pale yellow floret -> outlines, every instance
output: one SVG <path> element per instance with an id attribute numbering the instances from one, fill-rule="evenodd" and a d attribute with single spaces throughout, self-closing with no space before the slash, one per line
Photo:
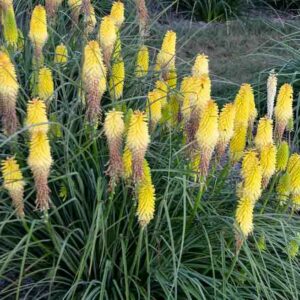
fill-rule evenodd
<path id="1" fill-rule="evenodd" d="M 59 46 L 58 44 L 55 50 L 55 53 L 54 62 L 60 64 L 62 64 L 67 63 L 68 59 L 68 51 L 65 45 L 64 44 L 60 44 Z"/>
<path id="2" fill-rule="evenodd" d="M 42 67 L 39 72 L 38 83 L 38 95 L 42 100 L 47 101 L 53 96 L 54 90 L 54 84 L 52 75 L 52 71 L 48 68 L 46 67 Z"/>
<path id="3" fill-rule="evenodd" d="M 285 171 L 286 169 L 289 157 L 289 146 L 287 142 L 285 141 L 284 141 L 280 143 L 277 150 L 276 168 L 277 171 Z"/>
<path id="4" fill-rule="evenodd" d="M 192 69 L 192 75 L 196 77 L 200 77 L 203 75 L 208 75 L 209 73 L 209 61 L 208 57 L 204 54 L 198 54 L 196 58 L 195 62 Z"/>
<path id="5" fill-rule="evenodd" d="M 138 220 L 141 226 L 143 227 L 147 226 L 154 217 L 155 207 L 155 191 L 154 187 L 151 183 L 145 182 L 143 182 L 139 185 L 138 190 L 138 203 L 137 212 Z"/>
<path id="6" fill-rule="evenodd" d="M 46 112 L 46 106 L 44 101 L 39 99 L 34 99 L 28 103 L 27 108 L 27 113 L 26 124 L 29 128 L 29 132 L 32 134 L 39 132 L 47 133 L 49 128 L 47 115 Z"/>
<path id="7" fill-rule="evenodd" d="M 213 150 L 216 145 L 218 141 L 219 136 L 218 123 L 219 118 L 218 113 L 218 107 L 216 103 L 212 100 L 206 105 L 208 106 L 204 109 L 200 120 L 199 127 L 196 133 L 196 138 L 200 148 Z"/>
<path id="8" fill-rule="evenodd" d="M 148 96 L 149 106 L 147 110 L 149 116 L 149 120 L 152 122 L 154 127 L 160 121 L 162 117 L 162 110 L 161 93 L 156 89 L 148 93 Z"/>
<path id="9" fill-rule="evenodd" d="M 138 52 L 136 64 L 135 74 L 138 78 L 146 76 L 148 74 L 149 64 L 149 51 L 147 46 L 143 45 L 144 46 L 141 46 Z"/>
<path id="10" fill-rule="evenodd" d="M 124 132 L 125 128 L 123 117 L 123 112 L 112 110 L 107 113 L 104 124 L 104 128 L 105 134 L 109 140 L 120 139 L 121 139 Z"/>
<path id="11" fill-rule="evenodd" d="M 45 173 L 49 172 L 49 170 L 52 164 L 52 160 L 50 146 L 49 141 L 46 134 L 43 132 L 35 132 L 37 133 L 33 133 L 31 138 L 30 145 L 30 149 L 29 153 L 28 162 L 29 167 L 34 171 L 32 172 L 45 172 Z"/>
<path id="12" fill-rule="evenodd" d="M 257 133 L 255 137 L 255 144 L 258 150 L 260 150 L 265 146 L 273 143 L 273 121 L 270 119 L 265 117 L 260 119 L 258 124 Z"/>
<path id="13" fill-rule="evenodd" d="M 150 142 L 150 138 L 148 130 L 148 126 L 146 118 L 144 113 L 139 111 L 135 111 L 133 115 L 131 117 L 130 123 L 127 135 L 127 139 L 126 143 L 128 147 L 133 153 L 146 150 Z"/>
<path id="14" fill-rule="evenodd" d="M 124 12 L 124 4 L 120 1 L 114 1 L 111 10 L 110 15 L 115 24 L 116 27 L 119 28 L 121 27 L 125 19 Z"/>
<path id="15" fill-rule="evenodd" d="M 251 200 L 247 198 L 241 198 L 239 201 L 238 206 L 236 212 L 236 220 L 244 236 L 247 237 L 253 230 L 254 225 L 253 224 L 253 220 L 254 202 Z"/>
<path id="16" fill-rule="evenodd" d="M 234 123 L 235 115 L 236 111 L 234 103 L 228 103 L 230 104 L 225 104 L 220 113 L 219 122 L 219 142 L 226 144 L 229 142 L 232 137 L 234 133 Z"/>
<path id="17" fill-rule="evenodd" d="M 163 40 L 162 46 L 160 51 L 157 56 L 156 67 L 157 71 L 158 70 L 164 69 L 169 70 L 173 67 L 175 67 L 175 63 L 176 45 L 176 33 L 172 31 L 167 31 Z"/>
<path id="18" fill-rule="evenodd" d="M 4 188 L 8 190 L 10 192 L 18 191 L 22 191 L 25 185 L 21 171 L 19 166 L 16 160 L 12 157 L 6 159 L 1 162 L 1 168 L 3 176 L 3 184 Z"/>
<path id="19" fill-rule="evenodd" d="M 47 25 L 47 21 L 46 12 L 45 8 L 41 5 L 36 5 L 33 11 L 30 22 L 30 26 L 29 37 L 33 44 L 37 47 L 42 48 L 46 42 L 48 38 Z"/>

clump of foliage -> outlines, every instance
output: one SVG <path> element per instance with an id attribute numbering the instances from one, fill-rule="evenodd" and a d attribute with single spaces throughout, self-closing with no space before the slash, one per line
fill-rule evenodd
<path id="1" fill-rule="evenodd" d="M 176 5 L 177 12 L 183 13 L 189 16 L 191 15 L 193 19 L 202 21 L 206 22 L 217 21 L 224 21 L 230 18 L 236 14 L 240 8 L 241 2 L 240 0 L 198 0 L 194 1 L 188 0 L 177 0 Z"/>

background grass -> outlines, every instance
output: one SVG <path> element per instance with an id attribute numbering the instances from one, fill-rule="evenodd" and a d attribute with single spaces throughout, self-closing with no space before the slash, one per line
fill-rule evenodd
<path id="1" fill-rule="evenodd" d="M 86 42 L 82 34 L 82 25 L 71 31 L 69 26 L 68 7 L 62 6 L 55 27 L 49 29 L 50 37 L 44 51 L 46 65 L 51 68 L 55 77 L 56 88 L 50 111 L 54 116 L 64 135 L 58 138 L 51 135 L 52 154 L 55 162 L 52 169 L 50 180 L 52 207 L 47 218 L 34 210 L 34 191 L 31 173 L 26 166 L 28 151 L 27 129 L 23 128 L 17 134 L 18 139 L 0 136 L 1 159 L 12 153 L 16 153 L 26 178 L 26 219 L 22 221 L 16 219 L 9 198 L 4 190 L 0 189 L 0 299 L 268 299 L 298 299 L 300 286 L 299 273 L 299 260 L 288 255 L 287 247 L 291 240 L 296 240 L 300 224 L 299 217 L 286 208 L 280 208 L 273 189 L 264 193 L 255 210 L 255 231 L 237 256 L 235 252 L 234 215 L 236 204 L 235 186 L 239 179 L 239 167 L 231 169 L 225 160 L 222 168 L 215 164 L 209 178 L 208 189 L 202 199 L 195 218 L 190 220 L 199 188 L 188 169 L 179 127 L 171 130 L 160 126 L 152 135 L 150 148 L 147 154 L 157 195 L 155 218 L 144 231 L 139 228 L 136 216 L 136 199 L 131 186 L 122 181 L 113 196 L 108 191 L 108 179 L 104 174 L 109 155 L 102 129 L 91 134 L 84 125 L 84 111 L 80 90 L 80 72 L 82 49 Z M 268 24 L 251 20 L 201 27 L 193 23 L 166 23 L 166 10 L 152 16 L 151 34 L 147 43 L 150 47 L 152 64 L 166 28 L 173 28 L 178 34 L 178 64 L 179 78 L 187 73 L 197 52 L 205 51 L 210 57 L 214 88 L 213 94 L 220 104 L 231 100 L 240 83 L 247 81 L 258 82 L 260 76 L 253 74 L 265 68 L 272 68 L 274 63 L 295 66 L 299 59 L 297 50 L 290 45 L 296 43 L 297 25 Z M 137 80 L 133 74 L 136 51 L 139 40 L 134 4 L 130 1 L 126 6 L 126 24 L 122 32 L 122 44 L 127 73 L 123 101 L 131 108 L 145 108 L 146 93 L 154 87 L 155 75 L 151 72 L 144 80 Z M 27 101 L 31 98 L 30 86 L 31 66 L 31 46 L 27 38 L 29 16 L 33 6 L 38 2 L 22 1 L 15 5 L 19 26 L 24 30 L 25 42 L 24 52 L 13 55 L 22 87 L 18 101 L 18 114 L 24 121 Z M 68 47 L 70 57 L 67 65 L 62 68 L 53 64 L 53 54 L 55 46 L 63 41 Z M 257 104 L 263 112 L 265 95 L 265 89 L 257 84 Z M 110 10 L 110 2 L 101 1 L 97 6 L 98 19 Z M 106 94 L 103 101 L 104 111 L 108 111 L 113 105 Z M 296 133 L 291 144 L 297 149 L 298 138 Z M 295 64 L 289 64 L 292 52 L 295 56 Z M 286 79 L 292 80 L 293 67 Z"/>

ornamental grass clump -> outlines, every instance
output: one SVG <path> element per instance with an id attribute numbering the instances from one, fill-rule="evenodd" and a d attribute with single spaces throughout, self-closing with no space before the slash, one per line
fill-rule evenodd
<path id="1" fill-rule="evenodd" d="M 16 112 L 16 107 L 19 85 L 17 78 L 15 67 L 12 62 L 9 56 L 5 53 L 0 51 L 0 105 L 1 109 L 0 114 L 2 123 L 2 127 L 5 134 L 10 135 L 16 132 L 18 124 L 18 120 Z"/>

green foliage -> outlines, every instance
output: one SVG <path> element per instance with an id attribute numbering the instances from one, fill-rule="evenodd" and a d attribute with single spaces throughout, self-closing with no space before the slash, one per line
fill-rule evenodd
<path id="1" fill-rule="evenodd" d="M 295 9 L 299 9 L 300 7 L 300 1 L 298 0 L 266 0 L 260 1 L 254 0 L 250 0 L 250 2 L 254 3 L 254 4 L 259 6 L 263 5 L 272 7 L 276 9 L 284 10 Z"/>
<path id="2" fill-rule="evenodd" d="M 226 20 L 234 15 L 237 11 L 241 3 L 241 0 L 198 0 L 194 1 L 188 0 L 177 0 L 176 4 L 177 10 L 183 13 L 187 13 L 191 14 L 193 18 L 206 22 L 217 21 L 222 21 Z"/>

